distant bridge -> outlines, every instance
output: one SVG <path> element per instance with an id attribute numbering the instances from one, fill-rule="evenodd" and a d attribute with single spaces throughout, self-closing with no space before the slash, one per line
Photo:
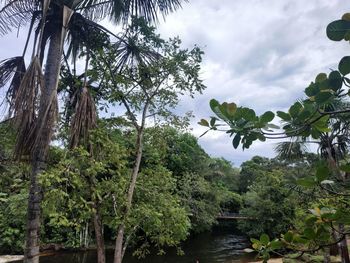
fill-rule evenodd
<path id="1" fill-rule="evenodd" d="M 221 213 L 217 216 L 217 220 L 253 220 L 254 218 L 246 216 L 236 213 Z"/>

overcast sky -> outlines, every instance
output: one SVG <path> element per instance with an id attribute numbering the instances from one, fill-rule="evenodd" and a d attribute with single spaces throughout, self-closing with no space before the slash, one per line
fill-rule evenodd
<path id="1" fill-rule="evenodd" d="M 344 42 L 333 42 L 327 39 L 325 31 L 328 23 L 341 17 L 344 13 L 349 12 L 349 1 L 339 0 L 215 0 L 190 0 L 190 3 L 184 5 L 183 9 L 167 17 L 165 22 L 160 25 L 159 32 L 165 37 L 179 35 L 185 46 L 191 46 L 197 44 L 203 48 L 205 52 L 204 61 L 202 67 L 202 76 L 207 87 L 203 94 L 192 101 L 188 100 L 182 102 L 182 110 L 193 110 L 196 117 L 192 125 L 193 133 L 198 136 L 205 130 L 195 123 L 202 118 L 207 118 L 212 115 L 208 104 L 210 99 L 214 98 L 222 102 L 227 101 L 236 103 L 253 108 L 259 113 L 269 110 L 285 110 L 292 102 L 301 97 L 305 88 L 315 77 L 319 72 L 328 72 L 331 68 L 335 69 L 340 58 L 348 54 L 350 50 L 349 45 Z M 212 132 L 199 139 L 200 143 L 207 152 L 214 156 L 223 156 L 237 165 L 255 155 L 274 156 L 273 148 L 274 142 L 258 143 L 246 151 L 233 149 L 230 138 L 225 134 L 220 134 Z"/>
<path id="2" fill-rule="evenodd" d="M 202 95 L 198 96 L 193 100 L 187 99 L 182 100 L 180 111 L 193 111 L 195 118 L 192 124 L 193 133 L 198 136 L 205 130 L 196 124 L 200 118 L 207 118 L 212 115 L 209 106 L 209 99 L 214 98 L 220 101 L 228 101 L 253 108 L 259 113 L 268 110 L 283 110 L 294 101 L 302 96 L 303 90 L 314 78 L 320 72 L 328 72 L 331 68 L 335 69 L 341 57 L 347 54 L 350 50 L 348 44 L 344 42 L 333 42 L 327 39 L 325 30 L 328 23 L 341 17 L 343 13 L 348 12 L 349 2 L 344 0 L 206 0 L 190 0 L 182 9 L 168 16 L 165 22 L 161 22 L 158 30 L 164 38 L 178 36 L 183 40 L 184 47 L 190 47 L 196 44 L 203 48 L 205 52 L 204 60 L 202 66 L 202 77 L 207 88 Z M 255 155 L 274 157 L 273 148 L 274 142 L 258 143 L 246 151 L 233 149 L 230 138 L 223 134 L 211 132 L 198 140 L 207 152 L 213 156 L 222 156 L 237 165 Z M 23 46 L 22 37 L 17 38 L 16 33 L 0 38 L 0 59 L 18 55 Z"/>

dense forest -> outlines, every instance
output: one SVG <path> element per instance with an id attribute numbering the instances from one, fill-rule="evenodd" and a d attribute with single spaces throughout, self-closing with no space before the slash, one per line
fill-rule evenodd
<path id="1" fill-rule="evenodd" d="M 257 156 L 243 163 L 240 168 L 233 167 L 231 163 L 223 159 L 212 158 L 200 147 L 196 138 L 188 132 L 179 130 L 169 126 L 162 126 L 145 129 L 144 152 L 140 167 L 140 174 L 136 185 L 133 211 L 127 218 L 127 234 L 130 244 L 130 249 L 138 256 L 144 256 L 151 246 L 161 250 L 168 246 L 177 246 L 181 249 L 180 242 L 197 233 L 208 230 L 217 223 L 218 215 L 228 213 L 239 213 L 253 219 L 238 221 L 238 229 L 252 237 L 257 237 L 266 232 L 274 236 L 302 223 L 307 202 L 311 202 L 310 198 L 299 195 L 294 183 L 296 179 L 306 176 L 318 157 L 313 154 L 307 154 L 305 158 L 286 162 L 278 156 L 273 160 Z M 91 146 L 98 151 L 98 158 L 92 158 L 84 148 L 80 147 L 70 150 L 61 146 L 50 146 L 47 170 L 39 179 L 43 188 L 44 195 L 42 207 L 43 211 L 43 223 L 41 228 L 42 248 L 52 248 L 53 244 L 59 248 L 74 249 L 92 247 L 96 246 L 96 228 L 94 221 L 97 215 L 103 230 L 104 239 L 110 246 L 116 235 L 116 225 L 124 213 L 119 207 L 123 202 L 134 155 L 133 147 L 136 134 L 127 127 L 109 120 L 100 120 L 98 129 L 94 130 L 90 138 Z M 29 167 L 24 163 L 20 165 L 11 160 L 15 137 L 10 125 L 1 124 L 1 136 L 8 139 L 1 142 L 1 212 L 4 216 L 0 222 L 1 228 L 5 230 L 0 235 L 2 253 L 20 253 L 23 248 L 26 218 L 26 200 L 28 195 Z"/>

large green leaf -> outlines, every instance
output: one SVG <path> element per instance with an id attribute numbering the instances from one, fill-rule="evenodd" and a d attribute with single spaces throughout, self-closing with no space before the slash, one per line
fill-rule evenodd
<path id="1" fill-rule="evenodd" d="M 309 227 L 308 227 L 304 229 L 304 233 L 303 234 L 306 238 L 310 239 L 314 239 L 316 236 L 316 234 L 313 228 Z"/>
<path id="2" fill-rule="evenodd" d="M 316 83 L 320 83 L 326 80 L 327 80 L 327 74 L 323 73 L 319 73 L 316 77 L 315 81 Z"/>
<path id="3" fill-rule="evenodd" d="M 233 139 L 232 143 L 234 148 L 235 148 L 236 150 L 239 145 L 241 138 L 241 136 L 238 132 Z"/>
<path id="4" fill-rule="evenodd" d="M 298 102 L 294 103 L 290 108 L 289 111 L 290 115 L 294 118 L 297 117 L 302 109 L 302 106 L 300 102 Z"/>
<path id="5" fill-rule="evenodd" d="M 320 89 L 318 85 L 318 84 L 312 82 L 305 90 L 305 94 L 309 97 L 315 96 L 319 91 Z"/>
<path id="6" fill-rule="evenodd" d="M 350 73 L 350 56 L 346 56 L 342 58 L 339 63 L 338 68 L 341 74 L 345 76 L 346 75 Z"/>
<path id="7" fill-rule="evenodd" d="M 317 131 L 322 132 L 329 132 L 331 130 L 328 125 L 329 115 L 326 115 L 324 116 L 314 123 L 313 122 L 312 127 L 316 129 Z"/>
<path id="8" fill-rule="evenodd" d="M 260 237 L 260 241 L 263 245 L 267 245 L 269 243 L 270 239 L 268 235 L 266 234 L 262 234 Z"/>
<path id="9" fill-rule="evenodd" d="M 265 112 L 261 117 L 260 115 L 260 121 L 264 123 L 267 123 L 273 120 L 275 116 L 275 114 L 273 112 L 269 111 Z"/>
<path id="10" fill-rule="evenodd" d="M 277 111 L 277 116 L 279 117 L 284 121 L 290 121 L 291 119 L 291 117 L 289 113 L 286 113 L 281 111 Z"/>
<path id="11" fill-rule="evenodd" d="M 330 90 L 326 90 L 319 92 L 315 97 L 315 101 L 319 104 L 323 104 L 329 101 L 333 96 L 333 92 Z"/>
<path id="12" fill-rule="evenodd" d="M 332 22 L 328 25 L 326 30 L 327 36 L 330 40 L 336 41 L 340 41 L 344 39 L 345 35 L 350 31 L 350 23 L 349 21 L 341 20 L 337 20 Z"/>
<path id="13" fill-rule="evenodd" d="M 277 240 L 273 240 L 272 242 L 271 240 L 270 247 L 273 251 L 274 250 L 281 249 L 283 247 L 283 243 L 281 241 Z"/>
<path id="14" fill-rule="evenodd" d="M 237 109 L 237 105 L 234 103 L 228 103 L 226 106 L 226 110 L 229 115 L 234 116 L 234 113 L 235 115 Z"/>
<path id="15" fill-rule="evenodd" d="M 341 74 L 340 75 L 339 71 L 332 71 L 329 75 L 329 80 L 330 88 L 334 91 L 338 91 L 342 86 L 342 82 L 343 80 Z"/>
<path id="16" fill-rule="evenodd" d="M 293 238 L 293 233 L 289 231 L 287 233 L 283 235 L 284 240 L 289 243 L 292 242 Z"/>
<path id="17" fill-rule="evenodd" d="M 210 107 L 215 114 L 221 119 L 225 121 L 229 121 L 229 118 L 225 115 L 227 115 L 226 110 L 226 108 L 220 104 L 217 100 L 213 99 L 211 99 L 209 105 L 210 103 Z"/>
<path id="18" fill-rule="evenodd" d="M 247 108 L 242 108 L 241 113 L 243 118 L 248 121 L 255 121 L 256 117 L 255 111 L 251 109 Z"/>
<path id="19" fill-rule="evenodd" d="M 209 127 L 209 124 L 207 120 L 203 119 L 201 119 L 200 122 L 197 123 L 202 126 Z"/>
<path id="20" fill-rule="evenodd" d="M 312 187 L 316 186 L 317 182 L 315 181 L 314 177 L 308 176 L 310 177 L 301 178 L 297 180 L 297 184 L 304 187 L 308 188 L 312 188 Z"/>
<path id="21" fill-rule="evenodd" d="M 317 177 L 318 182 L 321 182 L 328 178 L 330 172 L 328 167 L 326 166 L 328 165 L 323 164 L 321 166 L 320 164 L 317 168 L 316 175 L 316 179 Z"/>

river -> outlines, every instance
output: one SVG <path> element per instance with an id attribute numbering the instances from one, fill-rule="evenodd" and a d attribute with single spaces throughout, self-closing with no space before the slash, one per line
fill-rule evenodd
<path id="1" fill-rule="evenodd" d="M 198 259 L 198 263 L 222 263 L 245 262 L 249 261 L 249 257 L 244 254 L 243 249 L 248 247 L 247 239 L 243 236 L 233 227 L 222 226 L 220 227 L 216 227 L 210 232 L 206 232 L 195 236 L 183 243 L 182 248 L 185 254 L 182 256 L 177 255 L 176 251 L 171 249 L 163 256 L 151 255 L 148 256 L 144 259 L 137 259 L 127 254 L 124 263 L 196 263 Z M 40 263 L 96 263 L 96 254 L 93 250 L 88 252 L 70 253 L 59 253 L 55 255 L 42 257 Z M 113 251 L 107 251 L 107 263 L 112 263 Z"/>

